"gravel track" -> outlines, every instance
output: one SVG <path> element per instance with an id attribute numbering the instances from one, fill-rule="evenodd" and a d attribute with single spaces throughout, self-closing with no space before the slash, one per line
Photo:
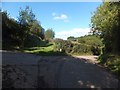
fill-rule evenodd
<path id="1" fill-rule="evenodd" d="M 3 68 L 2 69 L 4 73 L 3 74 L 3 85 L 5 89 L 5 87 L 24 88 L 117 88 L 118 86 L 118 81 L 115 76 L 111 74 L 105 70 L 99 67 L 96 60 L 97 56 L 42 56 L 30 54 L 14 52 L 3 52 L 2 55 L 3 56 L 2 63 Z M 10 81 L 11 79 L 12 85 L 7 85 Z M 7 75 L 4 74 L 8 73 L 7 74 Z"/>

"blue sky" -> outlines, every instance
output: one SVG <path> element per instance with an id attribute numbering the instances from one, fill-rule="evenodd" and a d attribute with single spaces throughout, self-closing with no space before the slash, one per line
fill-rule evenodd
<path id="1" fill-rule="evenodd" d="M 88 33 L 90 29 L 89 23 L 90 25 L 90 19 L 92 15 L 92 14 L 96 9 L 102 2 L 69 2 L 50 2 L 25 2 L 27 3 L 19 2 L 3 2 L 2 5 L 3 10 L 7 10 L 11 17 L 18 19 L 17 18 L 19 15 L 20 6 L 23 10 L 26 6 L 29 6 L 32 10 L 33 12 L 36 16 L 37 20 L 39 20 L 40 21 L 42 26 L 46 29 L 51 28 L 55 31 L 56 34 L 55 37 L 58 38 L 66 39 L 69 36 L 76 36 L 74 37 L 82 36 Z"/>

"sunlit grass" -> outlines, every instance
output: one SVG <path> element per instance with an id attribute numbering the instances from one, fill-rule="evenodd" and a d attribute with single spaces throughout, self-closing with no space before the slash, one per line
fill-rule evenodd
<path id="1" fill-rule="evenodd" d="M 34 47 L 25 49 L 24 52 L 33 53 L 45 52 L 49 52 L 54 50 L 54 45 L 49 45 L 51 46 L 43 47 Z"/>

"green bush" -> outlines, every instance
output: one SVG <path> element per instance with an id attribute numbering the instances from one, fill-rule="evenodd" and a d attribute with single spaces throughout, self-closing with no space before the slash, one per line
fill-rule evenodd
<path id="1" fill-rule="evenodd" d="M 76 41 L 77 42 L 73 42 L 69 40 L 56 39 L 55 42 L 55 50 L 60 51 L 61 48 L 63 52 L 73 54 L 79 54 L 77 55 L 82 54 L 87 54 L 100 55 L 101 54 L 101 50 L 102 42 L 99 37 L 93 36 L 94 35 L 89 35 L 87 36 L 86 36 L 78 38 L 78 42 Z"/>
<path id="2" fill-rule="evenodd" d="M 94 46 L 93 47 L 92 45 L 91 50 L 94 56 L 95 55 L 100 55 L 101 54 L 101 50 L 100 47 Z"/>
<path id="3" fill-rule="evenodd" d="M 103 53 L 105 54 L 101 54 L 99 57 L 100 63 L 109 69 L 114 73 L 117 75 L 120 76 L 120 56 L 111 54 L 109 54 Z M 120 77 L 119 77 L 119 78 L 120 78 Z"/>
<path id="4" fill-rule="evenodd" d="M 89 54 L 87 53 L 91 54 L 92 53 L 90 48 L 91 47 L 84 44 L 74 44 L 72 51 L 73 55 L 74 53 L 79 54 Z"/>
<path id="5" fill-rule="evenodd" d="M 42 41 L 40 38 L 35 35 L 33 35 L 29 34 L 25 40 L 24 45 L 24 47 L 36 47 L 41 45 Z"/>
<path id="6" fill-rule="evenodd" d="M 56 39 L 55 42 L 55 49 L 56 51 L 60 51 L 61 48 L 62 52 L 69 53 L 72 51 L 73 44 L 69 41 L 58 39 Z"/>
<path id="7" fill-rule="evenodd" d="M 99 55 L 101 51 L 99 47 L 89 45 L 82 43 L 73 43 L 70 41 L 60 39 L 56 39 L 55 42 L 55 49 L 56 51 L 60 51 L 61 48 L 62 50 L 62 52 L 73 54 L 79 54 L 77 55 L 82 54 L 90 54 Z"/>
<path id="8" fill-rule="evenodd" d="M 101 53 L 101 47 L 103 46 L 102 41 L 99 36 L 91 35 L 86 35 L 88 36 L 79 37 L 78 39 L 78 43 L 86 45 L 87 46 L 84 46 L 80 47 L 85 49 L 85 48 L 87 49 L 82 52 L 92 52 L 93 55 L 100 55 Z M 90 48 L 90 49 L 89 50 L 89 48 Z"/>

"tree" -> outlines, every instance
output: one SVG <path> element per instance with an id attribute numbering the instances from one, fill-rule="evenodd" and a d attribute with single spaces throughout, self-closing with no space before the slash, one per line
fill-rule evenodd
<path id="1" fill-rule="evenodd" d="M 2 15 L 2 38 L 3 48 L 11 48 L 9 47 L 14 48 L 15 46 L 19 46 L 20 44 L 21 35 L 20 30 L 20 26 L 17 22 L 17 21 L 9 17 L 8 13 L 5 11 L 1 12 L 0 12 Z"/>
<path id="2" fill-rule="evenodd" d="M 28 33 L 29 35 L 30 29 L 30 28 L 32 24 L 36 19 L 35 20 L 35 16 L 31 9 L 30 10 L 29 6 L 26 6 L 25 10 L 23 10 L 20 8 L 18 20 L 19 25 L 20 23 L 21 28 L 21 32 L 22 38 L 21 36 L 21 41 L 22 45 L 21 43 L 21 48 L 24 47 L 24 42 L 27 37 Z"/>
<path id="3" fill-rule="evenodd" d="M 35 15 L 29 7 L 30 6 L 26 6 L 25 10 L 24 10 L 20 8 L 19 15 L 18 19 L 20 24 L 26 26 L 29 24 L 30 26 L 32 23 L 32 21 L 33 23 L 35 19 L 36 21 L 35 16 Z"/>
<path id="4" fill-rule="evenodd" d="M 29 7 L 30 6 L 26 6 L 25 10 L 21 9 L 20 8 L 18 20 L 20 21 L 18 21 L 21 27 L 21 31 L 22 35 L 21 42 L 22 42 L 21 47 L 24 47 L 24 43 L 25 39 L 28 39 L 26 38 L 30 35 L 28 34 L 33 34 L 41 38 L 42 39 L 44 39 L 44 28 L 40 25 L 39 21 L 35 18 L 35 15 Z"/>
<path id="5" fill-rule="evenodd" d="M 76 41 L 76 38 L 72 36 L 71 36 L 67 38 L 67 40 L 74 41 Z"/>
<path id="6" fill-rule="evenodd" d="M 24 35 L 27 35 L 29 33 L 30 33 L 34 34 L 43 39 L 44 37 L 44 28 L 40 25 L 39 21 L 35 18 L 35 15 L 29 7 L 30 6 L 26 6 L 25 10 L 20 9 L 19 13 L 19 17 L 18 18 L 19 22 L 23 29 L 25 33 L 28 33 Z"/>
<path id="7" fill-rule="evenodd" d="M 120 7 L 119 2 L 105 2 L 96 9 L 98 10 L 94 12 L 94 14 L 91 19 L 91 24 L 93 29 L 92 29 L 94 33 L 95 35 L 95 33 L 101 36 L 102 39 L 103 37 L 103 42 L 105 45 L 105 52 L 108 53 L 120 53 L 120 28 L 119 30 L 120 24 L 120 15 L 119 10 L 120 12 Z"/>
<path id="8" fill-rule="evenodd" d="M 49 30 L 46 30 L 45 34 L 45 38 L 49 40 L 49 39 L 53 39 L 55 35 L 55 32 L 51 29 L 47 29 Z"/>
<path id="9" fill-rule="evenodd" d="M 104 2 L 99 8 L 98 6 L 97 12 L 96 10 L 91 20 L 92 26 L 94 33 L 94 34 L 99 33 L 99 34 L 103 40 L 104 45 L 105 45 L 103 49 L 103 54 L 100 55 L 99 59 L 101 64 L 105 65 L 106 66 L 120 78 L 119 75 L 120 77 L 120 56 L 119 58 L 120 54 L 120 2 Z"/>
<path id="10" fill-rule="evenodd" d="M 41 41 L 41 39 L 44 39 L 44 31 L 45 31 L 43 27 L 40 25 L 39 21 L 35 19 L 35 16 L 31 9 L 27 6 L 25 9 L 25 10 L 20 9 L 19 14 L 18 21 L 12 18 L 10 18 L 10 17 L 7 12 L 8 11 L 3 11 L 3 13 L 0 9 L 0 14 L 2 14 L 2 28 L 3 30 L 2 35 L 3 39 L 2 44 L 3 42 L 3 48 L 4 46 L 6 50 L 7 47 L 13 48 L 14 47 L 20 47 L 22 49 L 28 41 L 32 44 L 30 41 L 36 41 L 34 40 L 39 41 Z M 35 37 L 34 39 L 31 37 Z M 37 42 L 39 43 L 41 42 Z M 9 47 L 8 45 L 9 43 Z"/>
<path id="11" fill-rule="evenodd" d="M 30 28 L 30 32 L 36 35 L 42 39 L 44 39 L 44 28 L 39 24 L 40 23 L 36 20 L 35 19 Z"/>

